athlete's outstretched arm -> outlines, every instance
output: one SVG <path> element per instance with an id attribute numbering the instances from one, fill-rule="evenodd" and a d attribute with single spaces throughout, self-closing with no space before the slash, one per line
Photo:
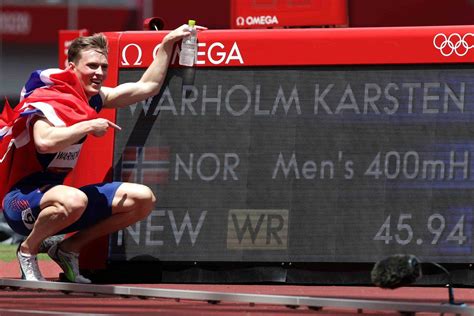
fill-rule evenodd
<path id="1" fill-rule="evenodd" d="M 104 135 L 110 127 L 120 129 L 120 127 L 106 119 L 102 118 L 98 118 L 96 119 L 90 120 L 77 123 L 68 127 L 55 127 L 46 119 L 37 119 L 33 124 L 33 137 L 36 148 L 39 153 L 56 153 L 66 148 L 71 145 L 76 143 L 89 133 L 95 136 L 100 137 Z"/>
<path id="2" fill-rule="evenodd" d="M 170 62 L 174 44 L 184 37 L 190 34 L 190 32 L 187 25 L 183 25 L 172 31 L 165 36 L 158 50 L 157 56 L 152 63 L 147 69 L 139 81 L 122 84 L 114 88 L 102 87 L 102 91 L 104 94 L 104 107 L 115 108 L 126 106 L 137 102 L 158 94 L 164 81 L 168 67 Z M 196 25 L 196 30 L 203 30 L 207 28 Z"/>

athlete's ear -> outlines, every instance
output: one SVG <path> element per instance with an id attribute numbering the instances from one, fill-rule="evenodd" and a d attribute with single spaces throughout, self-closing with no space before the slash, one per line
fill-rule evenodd
<path id="1" fill-rule="evenodd" d="M 67 69 L 74 70 L 74 68 L 77 66 L 71 61 L 69 61 L 68 64 Z"/>

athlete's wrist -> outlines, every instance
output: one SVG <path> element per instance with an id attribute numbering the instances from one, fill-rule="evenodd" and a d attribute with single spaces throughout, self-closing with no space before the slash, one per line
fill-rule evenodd
<path id="1" fill-rule="evenodd" d="M 91 121 L 81 121 L 83 122 L 76 123 L 74 126 L 79 134 L 84 134 L 81 136 L 84 136 L 94 131 L 93 124 L 92 126 Z"/>

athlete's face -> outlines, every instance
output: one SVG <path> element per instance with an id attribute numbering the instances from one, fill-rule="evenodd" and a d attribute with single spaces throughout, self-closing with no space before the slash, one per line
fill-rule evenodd
<path id="1" fill-rule="evenodd" d="M 69 67 L 75 72 L 79 79 L 88 98 L 99 93 L 101 87 L 103 82 L 107 78 L 108 65 L 107 56 L 102 53 L 98 51 L 93 49 L 89 49 L 81 52 L 79 59 L 75 62 L 69 62 Z"/>

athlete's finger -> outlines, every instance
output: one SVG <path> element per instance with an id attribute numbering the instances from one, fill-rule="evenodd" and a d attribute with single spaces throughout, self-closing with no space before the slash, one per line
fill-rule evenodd
<path id="1" fill-rule="evenodd" d="M 110 126 L 118 130 L 121 130 L 122 128 L 116 124 L 110 121 L 108 121 L 109 126 Z"/>

